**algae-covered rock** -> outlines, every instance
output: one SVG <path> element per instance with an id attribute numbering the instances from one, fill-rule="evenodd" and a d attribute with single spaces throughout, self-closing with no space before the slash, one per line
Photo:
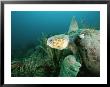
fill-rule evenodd
<path id="1" fill-rule="evenodd" d="M 77 44 L 81 55 L 83 61 L 88 70 L 92 73 L 99 76 L 100 74 L 100 32 L 98 30 L 86 29 L 82 31 L 80 35 L 80 36 L 83 35 L 84 37 L 79 39 Z"/>
<path id="2" fill-rule="evenodd" d="M 61 66 L 60 75 L 58 76 L 67 77 L 76 77 L 79 71 L 79 69 L 81 66 L 81 64 L 80 63 L 76 61 L 75 57 L 72 55 L 68 55 L 70 56 L 65 57 L 64 61 L 63 61 Z"/>

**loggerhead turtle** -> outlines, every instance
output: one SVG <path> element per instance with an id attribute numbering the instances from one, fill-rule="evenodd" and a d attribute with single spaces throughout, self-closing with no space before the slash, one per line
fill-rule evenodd
<path id="1" fill-rule="evenodd" d="M 48 37 L 47 44 L 47 45 L 51 47 L 52 48 L 59 49 L 57 50 L 70 49 L 73 53 L 73 55 L 75 55 L 79 53 L 80 56 L 87 69 L 92 73 L 99 76 L 100 74 L 100 35 L 99 30 L 91 29 L 80 29 L 78 28 L 78 24 L 74 16 L 73 16 L 72 20 L 70 24 L 69 30 L 68 30 L 67 34 L 62 34 L 53 36 L 49 38 Z M 78 66 L 77 68 L 80 68 L 81 66 L 80 67 Z"/>

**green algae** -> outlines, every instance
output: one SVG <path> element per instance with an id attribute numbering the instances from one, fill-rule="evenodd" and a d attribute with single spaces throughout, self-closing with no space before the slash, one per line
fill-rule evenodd
<path id="1" fill-rule="evenodd" d="M 20 58 L 17 60 L 13 60 L 13 59 L 12 57 L 11 70 L 11 76 L 14 77 L 52 77 L 59 76 L 61 65 L 62 62 L 66 56 L 72 54 L 72 52 L 71 51 L 66 49 L 61 51 L 59 50 L 54 49 L 49 47 L 49 45 L 48 47 L 46 43 L 47 41 L 48 35 L 44 34 L 42 34 L 42 36 L 40 40 L 39 41 L 40 44 L 35 47 L 34 50 L 34 51 L 31 49 L 27 49 L 32 51 L 31 54 L 26 56 L 21 59 L 23 60 L 18 60 L 22 58 Z"/>

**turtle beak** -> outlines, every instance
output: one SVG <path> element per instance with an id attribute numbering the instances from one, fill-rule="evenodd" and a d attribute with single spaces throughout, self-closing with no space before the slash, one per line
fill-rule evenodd
<path id="1" fill-rule="evenodd" d="M 52 41 L 53 40 L 49 38 L 47 41 L 47 45 L 51 47 Z"/>

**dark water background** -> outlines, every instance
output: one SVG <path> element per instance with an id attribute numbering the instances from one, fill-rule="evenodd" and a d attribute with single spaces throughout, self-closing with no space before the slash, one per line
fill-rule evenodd
<path id="1" fill-rule="evenodd" d="M 59 34 L 67 32 L 69 28 L 72 17 L 75 16 L 79 26 L 79 28 L 84 28 L 95 27 L 96 29 L 100 27 L 100 12 L 98 11 L 12 11 L 11 14 L 11 43 L 12 53 L 16 53 L 15 52 L 19 54 L 19 51 L 20 53 L 22 49 L 26 49 L 25 48 L 30 46 L 30 48 L 37 44 L 38 43 L 37 41 L 41 36 L 42 33 L 48 34 L 52 34 L 59 33 Z"/>

